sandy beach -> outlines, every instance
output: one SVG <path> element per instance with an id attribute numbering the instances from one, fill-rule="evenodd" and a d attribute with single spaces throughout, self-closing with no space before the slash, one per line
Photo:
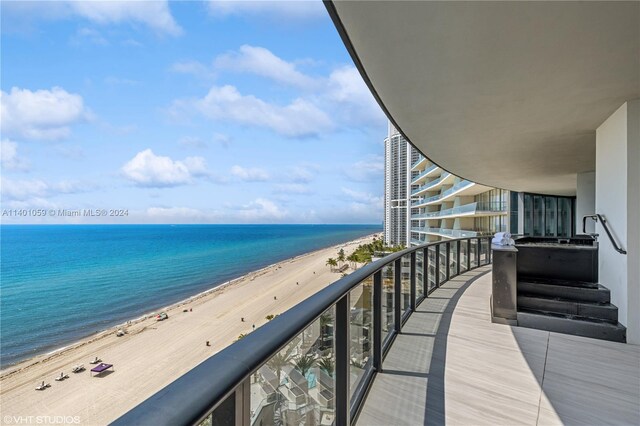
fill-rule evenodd
<path id="1" fill-rule="evenodd" d="M 359 244 L 372 241 L 370 236 L 289 259 L 255 272 L 161 310 L 168 314 L 169 320 L 158 322 L 152 313 L 119 327 L 115 327 L 52 353 L 38 356 L 10 367 L 0 372 L 0 406 L 2 424 L 70 424 L 103 425 L 114 420 L 209 357 L 235 341 L 241 333 L 248 333 L 266 322 L 265 316 L 283 312 L 340 278 L 340 273 L 331 271 L 325 264 L 329 257 L 335 257 L 341 247 L 348 256 Z M 91 377 L 89 364 L 96 356 L 114 366 L 114 372 Z M 75 374 L 70 371 L 75 364 L 84 364 L 86 371 Z M 35 387 L 43 381 L 52 385 L 44 391 L 36 391 Z M 62 372 L 69 374 L 69 378 L 61 382 L 53 380 Z M 118 329 L 126 330 L 126 334 L 120 338 L 115 335 Z"/>

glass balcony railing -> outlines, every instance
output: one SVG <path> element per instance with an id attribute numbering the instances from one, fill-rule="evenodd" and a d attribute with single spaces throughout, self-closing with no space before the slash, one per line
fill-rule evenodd
<path id="1" fill-rule="evenodd" d="M 457 239 L 424 244 L 391 254 L 347 275 L 206 360 L 115 421 L 112 425 L 151 424 L 186 424 L 204 426 L 223 424 L 281 425 L 349 425 L 361 407 L 377 371 L 381 370 L 383 357 L 420 301 L 451 278 L 465 271 L 491 263 L 490 237 Z"/>
<path id="2" fill-rule="evenodd" d="M 411 165 L 411 169 L 415 168 L 417 165 L 427 160 L 427 158 L 420 155 L 417 161 L 415 162 Z"/>
<path id="3" fill-rule="evenodd" d="M 435 196 L 423 198 L 416 200 L 412 200 L 411 206 L 416 206 L 429 203 L 437 200 L 442 199 L 452 194 L 469 186 L 474 185 L 474 183 L 466 180 L 462 180 L 446 190 Z"/>
<path id="4" fill-rule="evenodd" d="M 478 237 L 487 234 L 481 231 L 474 231 L 453 229 L 430 227 L 412 227 L 410 231 L 414 232 L 435 234 L 452 238 Z"/>
<path id="5" fill-rule="evenodd" d="M 420 179 L 425 176 L 437 169 L 440 168 L 435 164 L 430 166 L 422 172 L 412 179 L 412 183 L 419 180 Z"/>
<path id="6" fill-rule="evenodd" d="M 506 212 L 506 203 L 482 203 L 475 202 L 468 204 L 443 210 L 412 215 L 410 219 L 423 219 L 436 218 L 459 215 L 470 213 L 476 213 L 485 212 L 489 213 L 494 212 Z"/>
<path id="7" fill-rule="evenodd" d="M 422 191 L 427 190 L 430 188 L 434 187 L 445 179 L 451 176 L 451 174 L 447 172 L 444 172 L 439 178 L 429 182 L 412 191 L 412 195 Z"/>

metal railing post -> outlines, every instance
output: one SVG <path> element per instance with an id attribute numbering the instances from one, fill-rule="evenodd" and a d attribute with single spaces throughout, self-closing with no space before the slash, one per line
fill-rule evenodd
<path id="1" fill-rule="evenodd" d="M 350 340 L 349 336 L 350 328 L 350 316 L 349 293 L 346 293 L 336 304 L 336 325 L 334 333 L 335 339 L 335 354 L 336 358 L 335 369 L 336 385 L 335 394 L 335 426 L 350 426 L 350 406 L 349 389 L 350 373 L 349 369 L 350 363 Z"/>
<path id="2" fill-rule="evenodd" d="M 429 264 L 428 247 L 423 248 L 423 291 L 424 297 L 426 297 L 429 291 Z"/>
<path id="3" fill-rule="evenodd" d="M 249 426 L 251 418 L 250 401 L 251 394 L 250 387 L 250 378 L 248 378 L 235 390 L 235 399 L 236 397 L 235 406 L 236 407 L 235 414 L 235 426 Z"/>
<path id="4" fill-rule="evenodd" d="M 373 353 L 373 366 L 375 371 L 380 372 L 382 371 L 382 271 L 378 270 L 374 275 L 373 294 Z"/>
<path id="5" fill-rule="evenodd" d="M 415 250 L 411 252 L 410 271 L 410 309 L 412 312 L 415 311 L 416 305 L 416 281 L 417 277 L 416 264 L 416 252 Z"/>
<path id="6" fill-rule="evenodd" d="M 434 281 L 435 287 L 439 287 L 440 283 L 440 244 L 436 244 L 435 247 L 435 274 Z"/>
<path id="7" fill-rule="evenodd" d="M 488 242 L 488 263 L 491 263 L 492 261 L 492 253 L 491 242 L 491 238 L 487 238 Z"/>
<path id="8" fill-rule="evenodd" d="M 456 254 L 456 275 L 459 275 L 460 273 L 461 268 L 460 268 L 461 248 L 461 241 L 459 240 L 457 241 L 456 242 L 457 247 Z"/>
<path id="9" fill-rule="evenodd" d="M 402 258 L 395 260 L 394 265 L 394 296 L 395 300 L 394 307 L 394 328 L 397 333 L 400 333 L 401 329 L 401 320 L 403 308 L 402 303 L 401 280 L 401 276 Z"/>
<path id="10" fill-rule="evenodd" d="M 445 246 L 446 248 L 445 265 L 446 270 L 445 279 L 447 282 L 450 278 L 450 247 L 451 243 L 446 241 Z"/>
<path id="11" fill-rule="evenodd" d="M 481 239 L 479 238 L 477 238 L 476 247 L 476 266 L 479 267 L 481 266 L 481 255 L 482 251 L 481 246 Z"/>
<path id="12" fill-rule="evenodd" d="M 471 250 L 471 239 L 467 239 L 466 241 L 467 249 L 466 251 L 467 255 L 466 264 L 467 262 L 466 269 L 468 272 L 470 269 Z"/>

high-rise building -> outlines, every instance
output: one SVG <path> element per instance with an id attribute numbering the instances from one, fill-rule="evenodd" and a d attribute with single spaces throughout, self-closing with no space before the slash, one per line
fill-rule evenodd
<path id="1" fill-rule="evenodd" d="M 385 157 L 384 180 L 385 184 L 384 199 L 385 218 L 384 223 L 384 240 L 386 245 L 403 245 L 408 246 L 408 239 L 410 226 L 409 197 L 409 182 L 411 174 L 411 165 L 419 158 L 419 152 L 409 144 L 390 122 L 388 128 L 388 135 L 384 142 L 385 146 Z"/>
<path id="2" fill-rule="evenodd" d="M 387 245 L 414 245 L 446 239 L 473 236 L 490 235 L 496 232 L 508 230 L 508 215 L 509 191 L 488 187 L 465 180 L 447 172 L 426 158 L 417 150 L 389 122 L 389 131 L 385 143 L 385 205 L 384 240 Z"/>

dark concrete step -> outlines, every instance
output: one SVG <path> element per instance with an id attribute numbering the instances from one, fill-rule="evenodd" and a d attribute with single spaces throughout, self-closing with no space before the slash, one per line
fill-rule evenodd
<path id="1" fill-rule="evenodd" d="M 517 305 L 518 309 L 527 309 L 551 312 L 578 316 L 603 320 L 616 325 L 618 321 L 618 307 L 609 303 L 587 302 L 552 297 L 519 293 L 517 299 Z"/>
<path id="2" fill-rule="evenodd" d="M 517 316 L 518 326 L 543 330 L 560 333 L 625 343 L 626 341 L 626 328 L 618 323 L 615 325 L 605 321 L 570 315 L 566 315 L 544 311 L 523 309 L 517 311 Z"/>
<path id="3" fill-rule="evenodd" d="M 519 281 L 537 283 L 557 285 L 573 287 L 592 288 L 598 288 L 599 283 L 580 281 L 575 281 L 560 279 L 542 278 L 530 277 L 519 275 L 518 278 Z"/>
<path id="4" fill-rule="evenodd" d="M 598 284 L 597 288 L 578 287 L 545 283 L 524 281 L 518 281 L 517 286 L 518 294 L 524 294 L 544 296 L 570 300 L 587 302 L 610 303 L 610 291 L 605 287 Z"/>

